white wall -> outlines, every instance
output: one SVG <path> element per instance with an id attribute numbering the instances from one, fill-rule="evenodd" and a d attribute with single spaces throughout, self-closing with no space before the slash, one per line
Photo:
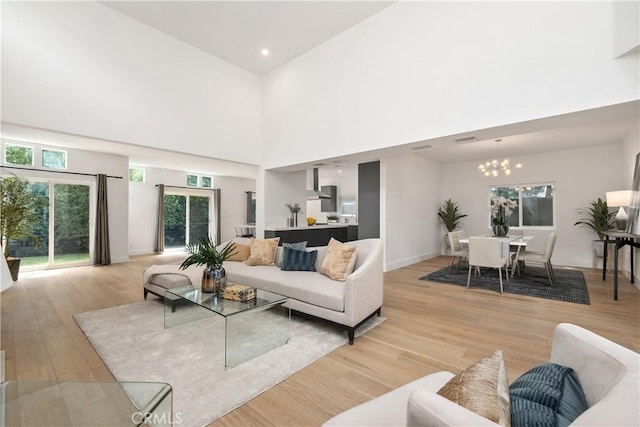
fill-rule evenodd
<path id="1" fill-rule="evenodd" d="M 130 182 L 129 195 L 129 254 L 133 255 L 153 253 L 155 244 L 155 232 L 157 220 L 158 190 L 156 184 L 161 184 L 186 187 L 186 171 L 179 171 L 145 167 L 145 183 Z M 247 179 L 215 176 L 213 180 L 213 187 L 221 189 L 221 240 L 225 241 L 235 236 L 233 226 L 237 224 L 244 224 L 246 220 L 246 204 L 245 191 L 255 191 L 255 181 Z M 195 195 L 211 195 L 210 190 L 193 190 L 182 189 L 178 191 L 188 191 Z M 171 188 L 166 188 L 165 193 L 170 192 Z"/>
<path id="2" fill-rule="evenodd" d="M 637 56 L 614 59 L 613 40 L 615 32 L 612 3 L 602 2 L 399 2 L 265 76 L 263 86 L 263 136 L 265 144 L 265 167 L 269 168 L 343 155 L 593 108 L 638 99 L 639 87 Z"/>
<path id="3" fill-rule="evenodd" d="M 614 4 L 614 24 L 617 30 L 615 34 L 614 43 L 614 52 L 616 57 L 628 54 L 634 51 L 637 56 L 640 45 L 640 2 L 636 1 L 616 1 Z"/>
<path id="4" fill-rule="evenodd" d="M 122 177 L 122 179 L 108 178 L 109 225 L 111 257 L 113 263 L 128 261 L 128 165 L 128 158 L 123 156 L 72 149 L 64 149 L 67 153 L 67 171 L 91 174 L 103 173 L 112 176 Z M 24 171 L 9 169 L 3 169 L 3 175 L 11 173 L 32 178 L 52 179 L 72 183 L 84 183 L 94 186 L 94 195 L 96 178 L 92 176 L 86 176 L 54 173 L 42 171 Z M 59 147 L 49 147 L 29 142 L 14 141 L 3 139 L 0 149 L 3 154 L 5 142 L 34 146 L 35 154 L 34 158 L 36 167 L 40 164 L 41 147 L 60 149 Z M 95 196 L 91 203 L 95 205 Z M 2 159 L 4 165 L 4 153 Z M 92 229 L 95 224 L 91 224 Z"/>
<path id="5" fill-rule="evenodd" d="M 287 224 L 287 218 L 291 217 L 290 210 L 284 205 L 298 203 L 303 209 L 306 205 L 306 171 L 290 172 L 264 171 L 261 167 L 256 185 L 257 187 L 257 236 L 261 236 L 265 229 L 277 227 L 285 227 Z M 298 219 L 299 226 L 306 225 L 305 214 L 299 214 Z M 261 193 L 265 197 L 260 197 Z"/>
<path id="6" fill-rule="evenodd" d="M 438 226 L 436 213 L 440 204 L 441 165 L 411 153 L 404 156 L 381 160 L 381 191 L 382 195 L 381 236 L 384 240 L 385 264 L 385 272 L 440 255 L 442 236 Z"/>
<path id="7" fill-rule="evenodd" d="M 492 185 L 547 183 L 555 183 L 556 230 L 559 235 L 552 259 L 556 265 L 564 265 L 586 267 L 592 267 L 592 256 L 591 241 L 597 238 L 595 234 L 587 229 L 572 225 L 581 218 L 576 209 L 588 206 L 589 202 L 599 197 L 604 199 L 606 191 L 621 188 L 623 173 L 621 169 L 622 143 L 572 150 L 515 157 L 509 160 L 523 163 L 523 168 L 515 171 L 508 177 L 489 178 L 481 176 L 477 169 L 477 162 L 464 162 L 442 165 L 441 200 L 451 198 L 459 203 L 463 213 L 470 215 L 464 219 L 464 228 L 468 235 L 489 233 L 489 190 Z M 537 236 L 528 249 L 543 251 L 550 230 L 539 230 L 525 229 L 525 233 Z"/>
<path id="8" fill-rule="evenodd" d="M 249 163 L 258 163 L 262 152 L 260 130 L 260 78 L 96 2 L 2 2 L 2 121 L 63 132 Z"/>

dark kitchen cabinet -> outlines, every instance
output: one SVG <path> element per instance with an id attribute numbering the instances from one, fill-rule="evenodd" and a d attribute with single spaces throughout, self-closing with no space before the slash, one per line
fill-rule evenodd
<path id="1" fill-rule="evenodd" d="M 330 196 L 330 199 L 321 199 L 321 212 L 338 212 L 337 199 L 337 186 L 331 185 L 326 186 L 322 186 L 321 189 L 322 192 Z"/>

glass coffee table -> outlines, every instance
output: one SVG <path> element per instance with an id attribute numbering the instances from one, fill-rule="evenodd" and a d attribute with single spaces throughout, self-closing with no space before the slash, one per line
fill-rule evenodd
<path id="1" fill-rule="evenodd" d="M 9 381 L 1 383 L 0 390 L 2 397 L 0 404 L 0 425 L 13 426 L 137 426 L 169 426 L 173 424 L 172 401 L 172 389 L 169 384 L 148 382 L 88 382 L 76 381 L 68 382 L 46 381 Z"/>
<path id="2" fill-rule="evenodd" d="M 289 298 L 262 290 L 256 290 L 256 298 L 246 302 L 225 299 L 212 293 L 202 293 L 200 286 L 189 286 L 179 288 L 167 289 L 165 293 L 164 325 L 166 329 L 188 323 L 213 317 L 221 317 L 224 321 L 224 334 L 225 366 L 230 367 L 236 366 L 287 343 L 290 337 L 290 310 L 287 305 Z"/>

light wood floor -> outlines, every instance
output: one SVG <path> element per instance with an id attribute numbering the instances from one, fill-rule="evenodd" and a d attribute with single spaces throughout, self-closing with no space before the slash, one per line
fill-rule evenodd
<path id="1" fill-rule="evenodd" d="M 580 325 L 636 351 L 640 351 L 640 291 L 621 276 L 618 302 L 613 300 L 612 279 L 602 282 L 600 271 L 584 270 L 592 305 L 581 305 L 433 283 L 417 280 L 422 276 L 448 264 L 449 258 L 440 257 L 386 273 L 383 311 L 386 321 L 354 342 L 353 346 L 345 345 L 211 425 L 218 426 L 251 426 L 273 425 L 310 426 L 319 425 L 336 414 L 424 375 L 441 370 L 458 371 L 497 349 L 502 349 L 511 381 L 534 365 L 548 360 L 553 330 L 557 323 L 568 322 Z M 1 294 L 1 347 L 5 352 L 5 380 L 49 379 L 54 380 L 113 380 L 112 376 L 72 318 L 73 314 L 130 303 L 142 300 L 142 269 L 148 265 L 171 262 L 173 258 L 166 256 L 140 256 L 127 263 L 103 267 L 85 267 L 26 274 L 11 288 Z"/>

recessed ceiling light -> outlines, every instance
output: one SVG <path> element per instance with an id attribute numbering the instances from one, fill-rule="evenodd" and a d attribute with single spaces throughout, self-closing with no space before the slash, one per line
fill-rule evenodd
<path id="1" fill-rule="evenodd" d="M 266 49 L 262 49 L 261 52 L 261 54 L 264 56 L 268 56 L 269 54 L 269 50 L 265 48 Z"/>

